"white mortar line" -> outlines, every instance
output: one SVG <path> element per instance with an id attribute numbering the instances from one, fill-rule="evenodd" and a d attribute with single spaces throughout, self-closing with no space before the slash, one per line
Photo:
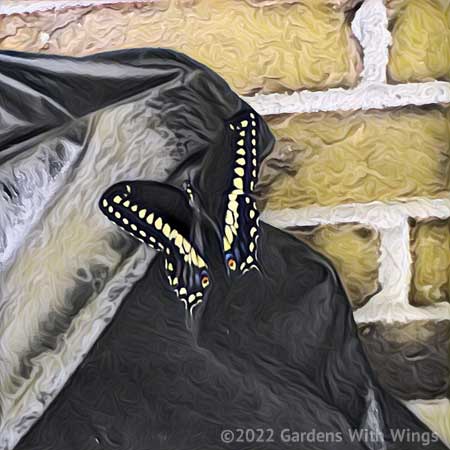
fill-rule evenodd
<path id="1" fill-rule="evenodd" d="M 353 33 L 360 43 L 363 50 L 363 59 L 362 84 L 379 83 L 386 83 L 386 74 L 389 55 L 388 49 L 392 41 L 390 32 L 388 30 L 388 24 L 387 11 L 383 0 L 366 0 L 357 11 L 351 26 Z"/>
<path id="2" fill-rule="evenodd" d="M 39 11 L 55 10 L 73 7 L 86 7 L 90 6 L 114 4 L 127 3 L 145 3 L 143 2 L 151 3 L 151 0 L 37 0 L 33 1 L 29 0 L 22 1 L 10 0 L 0 0 L 0 14 L 4 14 L 8 15 L 17 14 L 31 13 Z"/>
<path id="3" fill-rule="evenodd" d="M 431 82 L 390 85 L 380 83 L 362 84 L 354 89 L 348 89 L 338 88 L 325 91 L 302 91 L 289 94 L 258 94 L 253 97 L 241 97 L 248 103 L 261 115 L 293 113 L 307 113 L 323 111 L 346 111 L 390 108 L 411 105 L 423 105 L 439 103 L 450 103 L 450 82 L 432 81 Z"/>
<path id="4" fill-rule="evenodd" d="M 262 219 L 274 226 L 281 228 L 300 226 L 309 226 L 336 223 L 360 223 L 382 229 L 389 229 L 397 226 L 401 221 L 411 217 L 418 219 L 435 218 L 444 219 L 450 217 L 450 198 L 437 199 L 419 198 L 403 202 L 385 202 L 377 201 L 366 203 L 355 203 L 332 206 L 318 206 L 314 205 L 296 209 L 266 210 L 262 212 Z"/>
<path id="5" fill-rule="evenodd" d="M 379 279 L 383 287 L 383 293 L 380 297 L 387 298 L 389 302 L 407 304 L 409 304 L 409 294 L 411 279 L 411 269 L 412 261 L 410 247 L 410 228 L 407 219 L 403 219 L 393 228 L 378 230 L 380 238 Z M 377 294 L 373 299 L 377 300 Z"/>
<path id="6" fill-rule="evenodd" d="M 378 277 L 382 288 L 380 292 L 373 296 L 366 305 L 359 309 L 355 313 L 355 320 L 362 322 L 379 320 L 382 316 L 384 321 L 400 320 L 404 319 L 404 307 L 409 304 L 409 288 L 411 280 L 411 258 L 409 240 L 409 226 L 406 219 L 402 219 L 393 228 L 378 230 L 380 238 L 380 248 L 379 269 Z"/>

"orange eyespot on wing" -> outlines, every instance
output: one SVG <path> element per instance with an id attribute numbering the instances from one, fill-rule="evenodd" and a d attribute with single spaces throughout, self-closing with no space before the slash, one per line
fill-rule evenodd
<path id="1" fill-rule="evenodd" d="M 228 264 L 228 268 L 233 271 L 235 271 L 237 267 L 237 265 L 235 259 L 231 258 L 230 258 L 227 263 Z"/>
<path id="2" fill-rule="evenodd" d="M 205 288 L 209 285 L 209 277 L 205 275 L 205 276 L 202 277 L 201 282 L 202 287 Z"/>

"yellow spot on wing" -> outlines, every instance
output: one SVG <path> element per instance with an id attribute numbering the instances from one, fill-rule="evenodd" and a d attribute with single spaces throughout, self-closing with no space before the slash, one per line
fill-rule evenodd
<path id="1" fill-rule="evenodd" d="M 191 245 L 186 239 L 183 239 L 183 247 L 186 253 L 189 253 L 191 249 L 192 246 Z"/>
<path id="2" fill-rule="evenodd" d="M 235 200 L 231 200 L 228 205 L 228 209 L 229 209 L 235 213 L 237 213 L 238 207 L 239 205 L 237 201 Z"/>
<path id="3" fill-rule="evenodd" d="M 155 221 L 154 225 L 157 230 L 161 230 L 161 229 L 163 225 L 162 219 L 161 218 L 157 218 Z"/>
<path id="4" fill-rule="evenodd" d="M 182 250 L 182 246 L 183 238 L 181 234 L 179 234 L 175 237 L 175 241 L 174 241 L 176 246 L 181 250 Z"/>
<path id="5" fill-rule="evenodd" d="M 113 202 L 117 204 L 120 204 L 122 200 L 122 197 L 118 195 L 117 195 L 113 198 Z"/>
<path id="6" fill-rule="evenodd" d="M 231 247 L 230 243 L 226 237 L 224 237 L 223 240 L 223 245 L 224 251 L 227 251 L 231 249 Z"/>
<path id="7" fill-rule="evenodd" d="M 123 206 L 128 208 L 130 204 L 130 200 L 126 200 L 123 204 Z"/>
<path id="8" fill-rule="evenodd" d="M 143 209 L 139 211 L 139 214 L 138 214 L 141 219 L 144 219 L 147 213 L 147 210 L 145 209 Z"/>
<path id="9" fill-rule="evenodd" d="M 232 230 L 230 226 L 225 226 L 225 236 L 230 243 L 232 243 L 234 238 L 233 235 Z"/>
<path id="10" fill-rule="evenodd" d="M 243 182 L 241 178 L 235 178 L 233 181 L 233 185 L 237 188 L 241 190 L 243 189 Z"/>
<path id="11" fill-rule="evenodd" d="M 170 237 L 170 234 L 171 230 L 170 226 L 166 223 L 163 227 L 162 231 L 164 235 L 168 238 Z"/>
<path id="12" fill-rule="evenodd" d="M 206 267 L 206 263 L 205 262 L 200 256 L 201 255 L 197 255 L 198 260 L 198 264 L 199 268 L 202 268 Z"/>
<path id="13" fill-rule="evenodd" d="M 197 255 L 194 249 L 191 249 L 190 253 L 190 257 L 192 262 L 195 266 L 198 266 L 198 260 Z"/>
<path id="14" fill-rule="evenodd" d="M 146 220 L 148 224 L 152 224 L 153 222 L 154 217 L 154 213 L 150 213 L 152 214 L 149 214 Z"/>
<path id="15" fill-rule="evenodd" d="M 234 222 L 234 218 L 232 212 L 229 210 L 227 210 L 225 218 L 225 223 L 229 225 L 232 225 Z"/>

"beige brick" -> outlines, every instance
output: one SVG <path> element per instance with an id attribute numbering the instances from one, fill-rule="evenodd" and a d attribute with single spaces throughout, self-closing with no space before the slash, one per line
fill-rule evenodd
<path id="1" fill-rule="evenodd" d="M 143 4 L 111 5 L 107 6 L 69 9 L 3 17 L 0 23 L 0 48 L 27 51 L 81 56 L 103 51 L 135 47 L 166 47 L 180 51 L 207 65 L 224 77 L 234 89 L 243 94 L 251 94 L 257 92 L 281 92 L 305 88 L 312 89 L 321 89 L 339 86 L 352 86 L 356 84 L 361 67 L 356 41 L 351 37 L 350 22 L 342 1 L 328 2 L 324 0 L 303 2 L 261 1 L 249 2 L 241 0 L 161 0 Z"/>
<path id="2" fill-rule="evenodd" d="M 259 187 L 262 197 L 267 203 L 265 207 L 271 209 L 296 208 L 311 205 L 333 205 L 354 202 L 403 199 L 425 196 L 437 198 L 448 195 L 449 187 L 450 124 L 448 112 L 437 107 L 427 108 L 408 107 L 403 109 L 349 113 L 321 113 L 274 116 L 266 118 L 278 141 L 275 149 L 262 166 Z"/>
<path id="3" fill-rule="evenodd" d="M 390 62 L 388 68 L 388 73 L 391 79 L 398 82 L 423 81 L 437 79 L 450 80 L 450 2 L 446 0 L 389 0 L 388 5 L 390 11 L 393 43 L 390 52 Z"/>
<path id="4" fill-rule="evenodd" d="M 358 224 L 323 225 L 312 228 L 299 228 L 288 230 L 296 237 L 306 242 L 329 259 L 338 272 L 340 276 L 353 307 L 358 308 L 367 302 L 370 297 L 378 291 L 378 279 L 379 237 L 376 231 Z"/>
<path id="5" fill-rule="evenodd" d="M 388 324 L 379 322 L 367 324 L 360 324 L 359 329 L 361 338 L 370 362 L 381 384 L 395 396 L 406 400 L 442 398 L 448 395 L 449 381 L 449 359 L 450 321 L 415 321 L 408 323 L 398 323 Z"/>
<path id="6" fill-rule="evenodd" d="M 416 305 L 427 305 L 443 301 L 449 301 L 450 289 L 450 222 L 447 220 L 431 220 L 427 222 L 418 223 L 412 230 L 412 245 L 411 245 L 414 267 L 412 284 L 410 294 L 410 302 Z"/>

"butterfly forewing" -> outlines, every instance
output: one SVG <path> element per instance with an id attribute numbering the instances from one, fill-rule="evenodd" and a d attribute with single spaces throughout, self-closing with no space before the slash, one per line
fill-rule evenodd
<path id="1" fill-rule="evenodd" d="M 193 216 L 185 193 L 175 187 L 155 182 L 134 181 L 116 184 L 107 190 L 100 200 L 100 208 L 107 217 L 122 229 L 154 249 L 164 254 L 164 268 L 170 285 L 190 313 L 203 299 L 204 292 L 209 283 L 208 268 L 196 245 L 190 239 Z"/>
<path id="2" fill-rule="evenodd" d="M 233 154 L 231 170 L 233 174 L 227 193 L 223 223 L 223 249 L 227 270 L 233 272 L 244 273 L 252 268 L 257 267 L 257 248 L 259 214 L 253 197 L 258 171 L 258 123 L 259 119 L 255 113 L 248 112 L 230 121 L 227 125 L 227 131 L 229 135 L 230 149 L 225 149 Z"/>

